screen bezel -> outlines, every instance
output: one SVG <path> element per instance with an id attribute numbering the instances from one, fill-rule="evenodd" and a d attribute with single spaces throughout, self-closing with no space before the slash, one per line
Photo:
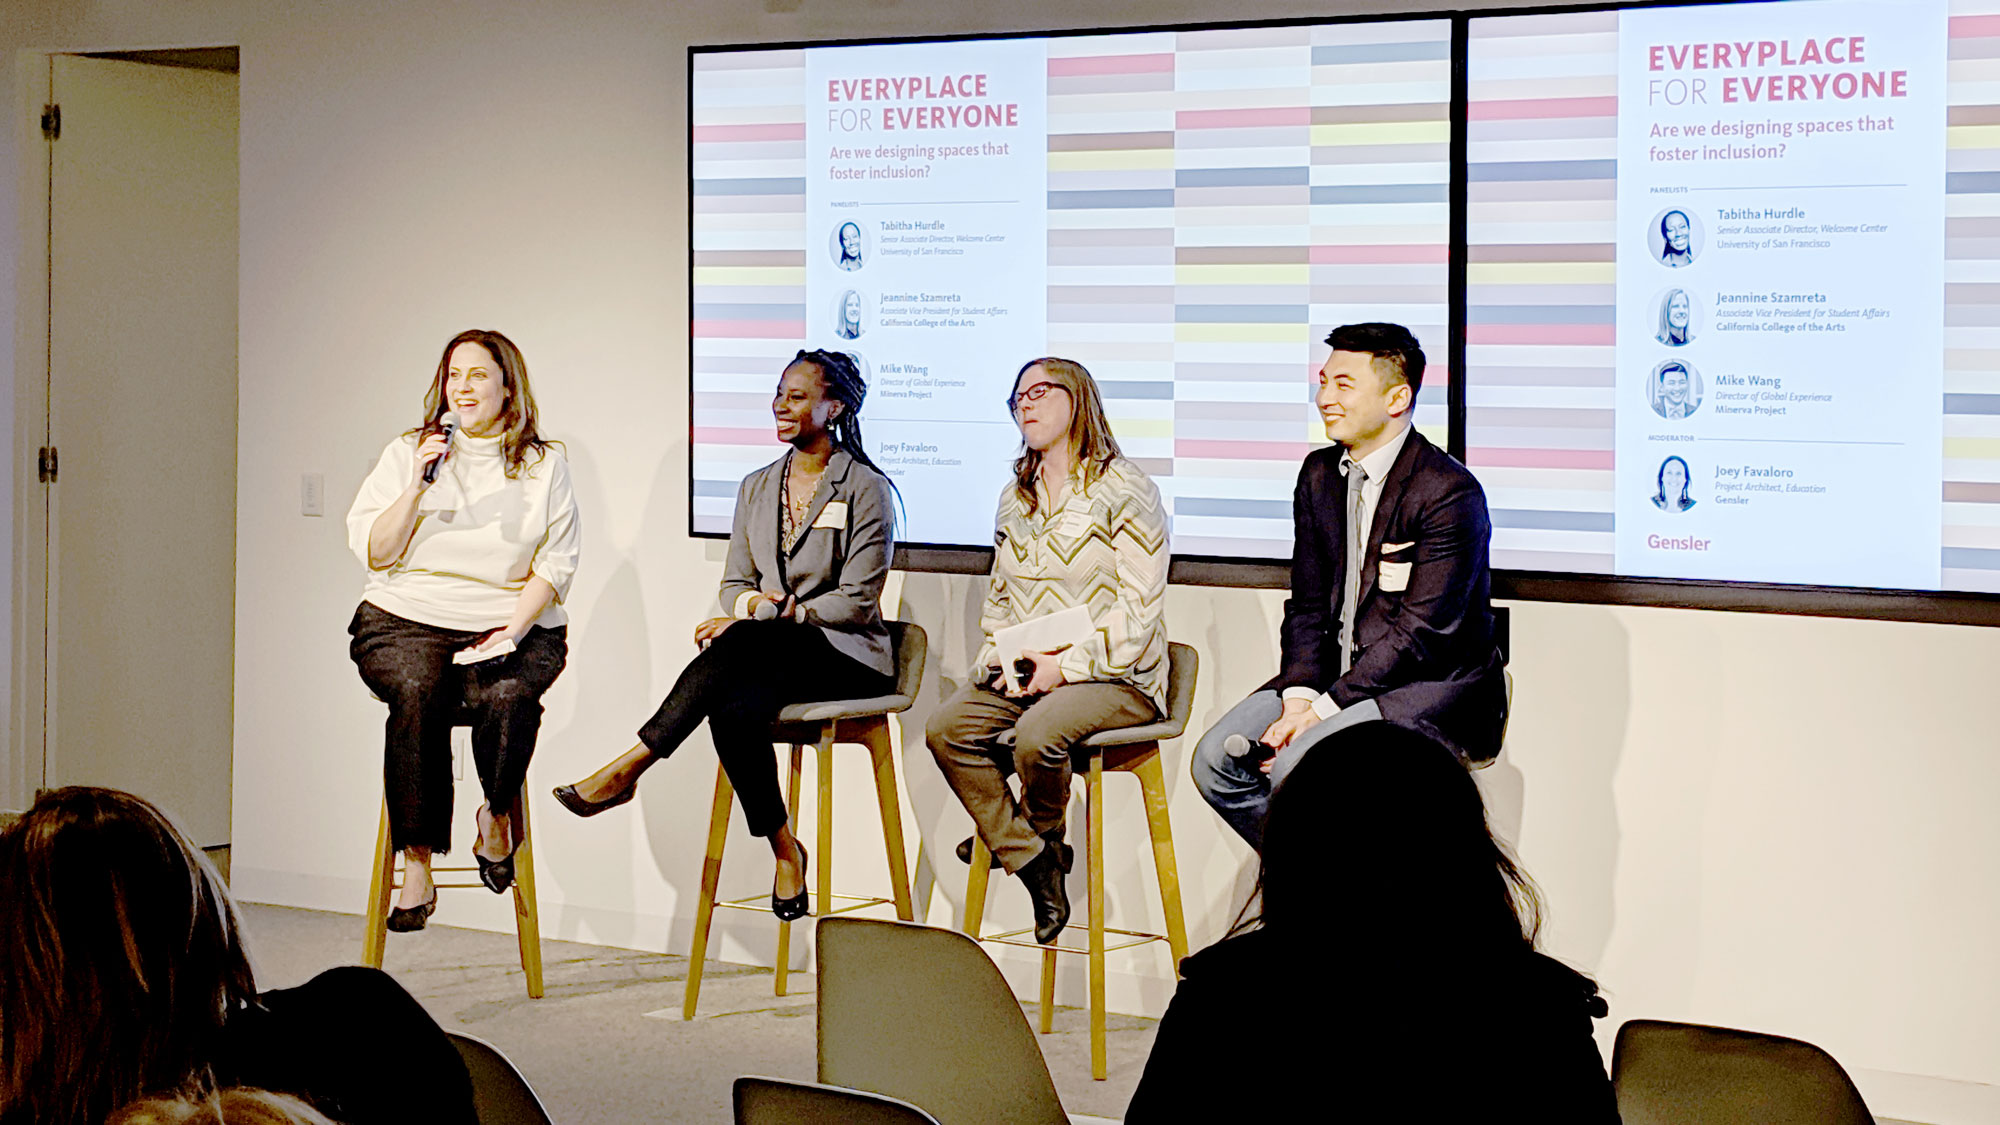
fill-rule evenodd
<path id="1" fill-rule="evenodd" d="M 897 44 L 1091 36 L 1359 23 L 1444 22 L 1450 24 L 1450 157 L 1447 286 L 1447 450 L 1463 463 L 1466 448 L 1465 343 L 1467 230 L 1466 190 L 1469 30 L 1474 20 L 1650 8 L 1716 6 L 1732 0 L 1598 0 L 1589 3 L 1526 5 L 1463 11 L 1437 11 L 1015 31 L 688 45 L 687 52 L 687 271 L 690 322 L 695 293 L 693 232 L 695 219 L 693 112 L 696 56 L 703 54 Z M 1493 568 L 1493 596 L 1512 600 L 1734 611 L 2000 627 L 2000 593 L 1742 582 Z M 1185 585 L 1270 589 L 1289 589 L 1289 562 L 1248 556 L 1175 554 L 1170 564 L 1170 583 Z M 962 544 L 897 543 L 892 564 L 898 570 L 954 574 L 987 574 L 991 568 L 993 549 Z M 727 540 L 729 533 L 697 530 L 694 525 L 694 336 L 688 336 L 688 441 L 685 479 L 690 539 Z"/>

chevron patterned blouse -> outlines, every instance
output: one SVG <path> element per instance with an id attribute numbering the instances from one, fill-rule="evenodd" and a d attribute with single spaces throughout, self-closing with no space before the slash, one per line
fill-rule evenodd
<path id="1" fill-rule="evenodd" d="M 1130 461 L 1117 457 L 1087 489 L 1072 483 L 1063 504 L 1051 510 L 1046 489 L 1037 481 L 1037 512 L 1028 515 L 1011 481 L 1001 494 L 996 519 L 996 556 L 980 621 L 986 636 L 973 668 L 997 666 L 993 637 L 997 630 L 1079 605 L 1088 606 L 1096 631 L 1063 653 L 1059 664 L 1067 682 L 1128 682 L 1149 696 L 1164 715 L 1168 644 L 1164 620 L 1164 600 L 1170 555 L 1167 518 L 1157 485 Z"/>

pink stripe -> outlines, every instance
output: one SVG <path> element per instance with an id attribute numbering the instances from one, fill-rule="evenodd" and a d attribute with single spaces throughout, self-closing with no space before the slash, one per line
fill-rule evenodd
<path id="1" fill-rule="evenodd" d="M 694 126 L 692 133 L 695 143 L 789 140 L 803 140 L 806 134 L 805 125 L 801 123 L 789 123 Z"/>
<path id="2" fill-rule="evenodd" d="M 1965 38 L 1979 38 L 2000 36 L 2000 15 L 1980 15 L 1978 16 L 1956 16 L 1949 19 L 1948 37 L 1956 39 Z"/>
<path id="3" fill-rule="evenodd" d="M 1615 325 L 1541 324 L 1474 324 L 1466 326 L 1466 342 L 1471 345 L 1610 346 L 1615 344 Z"/>
<path id="4" fill-rule="evenodd" d="M 806 330 L 804 323 L 795 321 L 703 320 L 696 320 L 691 323 L 691 334 L 693 338 L 758 339 L 786 339 L 803 340 Z"/>
<path id="5" fill-rule="evenodd" d="M 1608 470 L 1614 469 L 1614 453 L 1608 450 L 1578 450 L 1491 448 L 1474 447 L 1468 449 L 1467 464 L 1479 467 Z"/>
<path id="6" fill-rule="evenodd" d="M 1308 253 L 1311 264 L 1387 264 L 1431 263 L 1442 264 L 1448 261 L 1448 246 L 1442 243 L 1429 244 L 1313 245 Z"/>
<path id="7" fill-rule="evenodd" d="M 1230 460 L 1301 461 L 1311 448 L 1307 443 L 1177 439 L 1175 443 L 1175 457 L 1183 458 Z"/>
<path id="8" fill-rule="evenodd" d="M 694 444 L 701 445 L 766 446 L 780 444 L 772 428 L 748 429 L 694 426 L 691 431 Z"/>
<path id="9" fill-rule="evenodd" d="M 1172 73 L 1176 67 L 1172 53 L 1052 58 L 1048 60 L 1048 73 L 1050 77 L 1154 73 Z"/>
<path id="10" fill-rule="evenodd" d="M 1306 126 L 1311 124 L 1311 107 L 1273 107 L 1265 108 L 1218 110 L 1190 110 L 1176 112 L 1176 127 L 1184 129 L 1203 128 L 1234 128 L 1280 126 Z"/>
<path id="11" fill-rule="evenodd" d="M 1616 117 L 1618 110 L 1617 98 L 1613 96 L 1592 97 L 1495 100 L 1469 103 L 1468 120 L 1499 120 L 1557 118 Z"/>

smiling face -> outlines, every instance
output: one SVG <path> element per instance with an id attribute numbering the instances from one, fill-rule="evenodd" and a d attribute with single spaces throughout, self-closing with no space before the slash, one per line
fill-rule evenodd
<path id="1" fill-rule="evenodd" d="M 828 395 L 824 379 L 817 365 L 806 362 L 796 362 L 785 368 L 773 399 L 772 408 L 776 425 L 776 437 L 798 448 L 805 448 L 826 437 L 829 427 L 845 408 L 842 403 Z"/>
<path id="2" fill-rule="evenodd" d="M 1679 211 L 1668 213 L 1663 220 L 1662 229 L 1665 240 L 1670 249 L 1677 254 L 1687 254 L 1690 243 L 1690 226 L 1688 218 Z"/>
<path id="3" fill-rule="evenodd" d="M 1028 368 L 1019 375 L 1014 390 L 1014 416 L 1026 446 L 1037 452 L 1046 452 L 1067 439 L 1074 414 L 1074 402 L 1068 390 L 1049 376 L 1040 364 Z"/>
<path id="4" fill-rule="evenodd" d="M 1684 292 L 1676 292 L 1668 297 L 1667 316 L 1669 325 L 1678 330 L 1685 330 L 1690 320 L 1690 300 Z"/>
<path id="5" fill-rule="evenodd" d="M 843 298 L 842 309 L 843 321 L 850 325 L 858 325 L 861 314 L 861 299 L 857 291 L 848 291 Z"/>
<path id="6" fill-rule="evenodd" d="M 1363 456 L 1396 432 L 1395 425 L 1411 409 L 1412 393 L 1409 384 L 1401 380 L 1385 380 L 1370 353 L 1334 350 L 1320 370 L 1316 401 L 1328 439 L 1345 445 L 1354 456 Z"/>
<path id="7" fill-rule="evenodd" d="M 1670 460 L 1663 465 L 1661 476 L 1661 492 L 1668 500 L 1677 500 L 1684 494 L 1688 484 L 1688 472 L 1679 460 Z"/>
<path id="8" fill-rule="evenodd" d="M 858 226 L 852 223 L 846 223 L 839 228 L 839 236 L 843 259 L 858 259 L 860 252 L 860 232 Z"/>
<path id="9" fill-rule="evenodd" d="M 1661 392 L 1663 401 L 1671 405 L 1679 406 L 1687 403 L 1690 387 L 1690 377 L 1686 370 L 1679 367 L 1672 367 L 1664 371 L 1661 376 Z"/>
<path id="10" fill-rule="evenodd" d="M 498 432 L 508 393 L 502 369 L 490 351 L 482 344 L 468 341 L 456 346 L 449 357 L 445 399 L 449 410 L 457 414 L 461 428 L 471 436 L 484 437 Z"/>

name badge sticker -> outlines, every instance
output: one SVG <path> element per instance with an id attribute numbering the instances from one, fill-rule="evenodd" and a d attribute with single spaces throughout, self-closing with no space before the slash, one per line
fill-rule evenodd
<path id="1" fill-rule="evenodd" d="M 838 530 L 845 530 L 848 525 L 848 503 L 841 501 L 829 501 L 812 524 L 810 528 L 817 529 L 822 528 Z"/>
<path id="2" fill-rule="evenodd" d="M 1073 509 L 1066 512 L 1058 526 L 1057 533 L 1067 537 L 1081 537 L 1090 531 L 1092 524 L 1091 512 L 1087 509 Z"/>

